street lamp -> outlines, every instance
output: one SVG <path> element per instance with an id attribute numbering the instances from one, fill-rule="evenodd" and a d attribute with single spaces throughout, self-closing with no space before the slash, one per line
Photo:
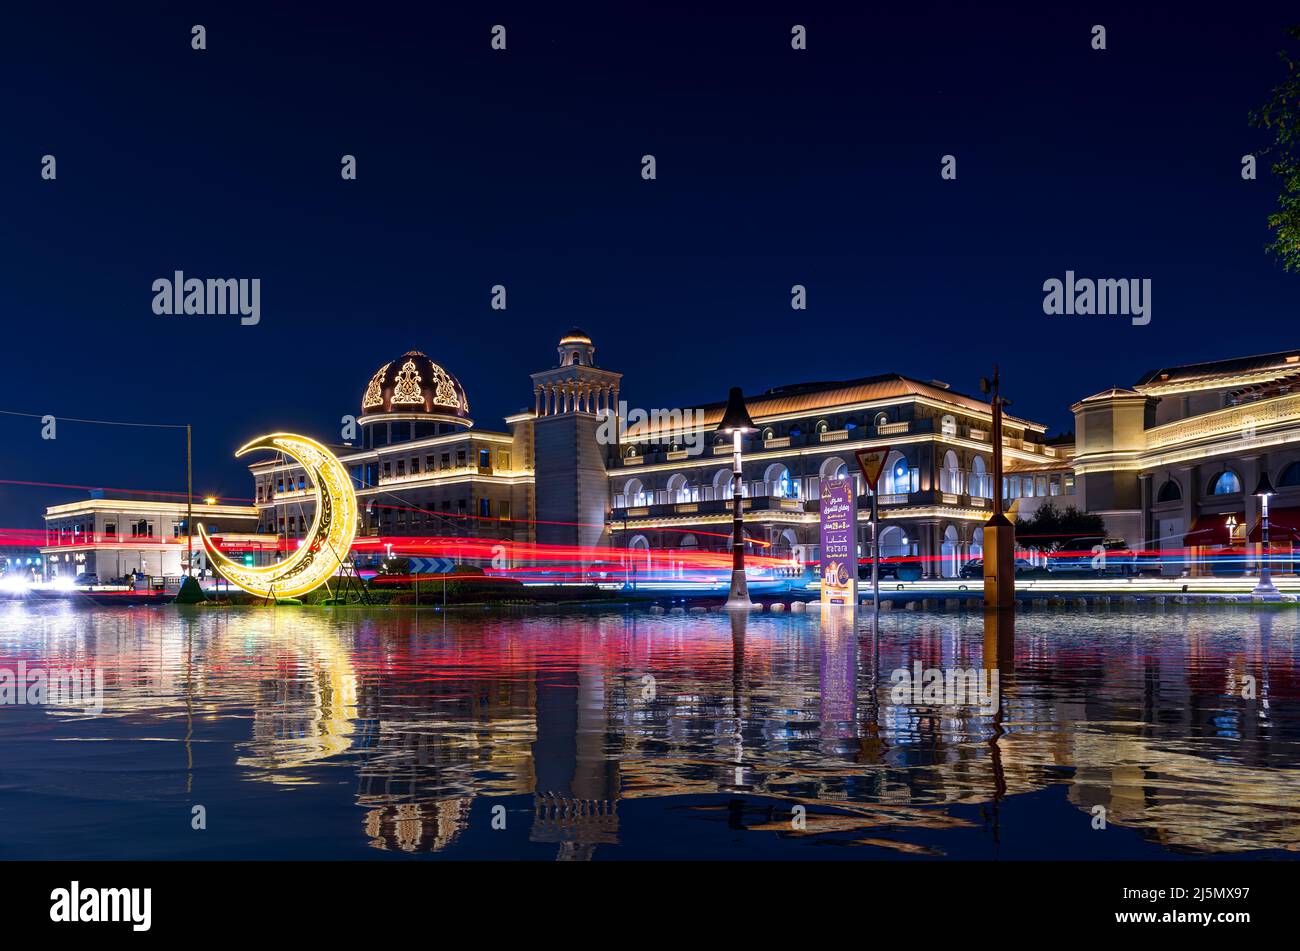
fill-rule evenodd
<path id="1" fill-rule="evenodd" d="M 745 406 L 741 388 L 733 386 L 730 390 L 727 406 L 722 420 L 718 427 L 719 432 L 731 434 L 733 442 L 733 568 L 726 609 L 749 610 L 751 606 L 744 567 L 742 498 L 742 439 L 745 434 L 755 432 L 756 428 Z"/>
<path id="2" fill-rule="evenodd" d="M 1272 582 L 1270 571 L 1270 552 L 1268 510 L 1269 498 L 1275 491 L 1266 471 L 1262 471 L 1254 494 L 1261 498 L 1261 569 L 1260 578 L 1251 595 L 1267 601 L 1280 601 L 1280 594 Z"/>

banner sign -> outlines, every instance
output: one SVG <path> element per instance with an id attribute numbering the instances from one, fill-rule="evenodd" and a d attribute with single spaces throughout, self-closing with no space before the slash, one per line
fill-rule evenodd
<path id="1" fill-rule="evenodd" d="M 876 492 L 876 487 L 890 450 L 888 446 L 877 449 L 861 449 L 856 451 L 855 455 L 867 485 L 873 494 Z"/>
<path id="2" fill-rule="evenodd" d="M 821 600 L 823 604 L 856 604 L 857 560 L 857 543 L 856 539 L 857 509 L 854 479 L 850 477 L 841 479 L 820 479 L 820 490 Z"/>

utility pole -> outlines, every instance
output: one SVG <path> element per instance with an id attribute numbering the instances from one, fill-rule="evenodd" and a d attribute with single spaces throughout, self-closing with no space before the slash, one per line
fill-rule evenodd
<path id="1" fill-rule="evenodd" d="M 191 424 L 186 424 L 187 487 L 187 506 L 186 529 L 187 548 L 186 563 L 186 575 L 192 577 L 193 565 L 193 525 L 192 502 L 193 497 L 192 486 L 192 431 Z"/>
<path id="2" fill-rule="evenodd" d="M 1000 397 L 1000 373 L 995 364 L 992 379 L 981 379 L 981 391 L 990 395 L 992 411 L 992 444 L 993 514 L 983 528 L 984 569 L 984 605 L 986 609 L 1014 609 L 1015 602 L 1014 537 L 1014 525 L 1004 516 L 1002 494 L 1003 460 L 1002 421 L 1004 406 L 1009 404 Z"/>

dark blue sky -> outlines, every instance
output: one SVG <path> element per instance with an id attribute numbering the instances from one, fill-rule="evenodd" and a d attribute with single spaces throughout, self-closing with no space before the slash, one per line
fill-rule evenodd
<path id="1" fill-rule="evenodd" d="M 1069 402 L 1158 365 L 1291 348 L 1300 277 L 1284 275 L 1263 250 L 1277 186 L 1271 175 L 1243 183 L 1239 157 L 1266 142 L 1245 118 L 1280 78 L 1284 26 L 1300 18 L 1293 4 L 1129 9 L 1127 4 L 912 4 L 831 15 L 832 4 L 737 5 L 729 14 L 702 15 L 689 3 L 539 11 L 534 4 L 475 10 L 379 4 L 310 7 L 218 4 L 10 8 L 0 42 L 0 250 L 5 348 L 0 410 L 195 424 L 196 492 L 248 497 L 251 483 L 231 452 L 246 438 L 277 427 L 333 439 L 375 367 L 410 348 L 422 349 L 462 379 L 481 427 L 532 403 L 528 372 L 551 365 L 559 333 L 577 323 L 596 339 L 600 364 L 625 372 L 624 396 L 640 407 L 684 405 L 801 380 L 848 378 L 893 370 L 971 390 L 997 360 L 1017 413 L 1067 428 Z M 56 442 L 41 441 L 38 421 L 0 416 L 0 478 L 183 491 L 183 444 L 173 433 L 63 424 Z M 1082 276 L 1151 278 L 1154 316 L 1146 328 L 1118 318 L 1044 316 L 1042 282 L 1070 268 Z M 150 284 L 180 268 L 192 276 L 261 278 L 262 323 L 245 328 L 233 317 L 155 317 Z M 38 525 L 42 506 L 78 494 L 0 485 L 0 525 Z M 491 24 L 508 26 L 508 52 L 489 50 Z M 808 311 L 789 309 L 791 284 L 808 286 Z M 808 26 L 809 50 L 790 50 L 791 24 Z M 359 180 L 340 180 L 341 154 L 358 156 Z M 508 286 L 509 310 L 489 309 L 492 284 Z M 641 154 L 658 157 L 658 181 L 640 180 Z M 40 180 L 40 156 L 57 155 L 58 181 Z M 958 181 L 939 179 L 942 154 L 958 157 Z M 208 27 L 208 50 L 190 50 L 191 24 Z M 1106 52 L 1089 48 L 1094 22 L 1108 28 Z"/>

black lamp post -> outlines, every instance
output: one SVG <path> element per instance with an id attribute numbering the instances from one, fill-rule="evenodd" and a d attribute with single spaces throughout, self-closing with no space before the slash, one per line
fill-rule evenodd
<path id="1" fill-rule="evenodd" d="M 730 390 L 727 406 L 722 420 L 718 427 L 719 432 L 731 434 L 733 442 L 733 566 L 728 599 L 726 605 L 728 609 L 749 610 L 751 606 L 744 567 L 742 496 L 742 439 L 745 434 L 755 432 L 756 428 L 746 409 L 741 388 L 733 386 Z"/>
<path id="2" fill-rule="evenodd" d="M 1261 469 L 1260 477 L 1254 494 L 1261 499 L 1261 519 L 1260 523 L 1261 533 L 1261 569 L 1259 581 L 1252 592 L 1252 596 L 1269 601 L 1280 601 L 1280 593 L 1272 583 L 1270 568 L 1270 549 L 1268 511 L 1269 497 L 1275 492 L 1266 470 Z"/>

